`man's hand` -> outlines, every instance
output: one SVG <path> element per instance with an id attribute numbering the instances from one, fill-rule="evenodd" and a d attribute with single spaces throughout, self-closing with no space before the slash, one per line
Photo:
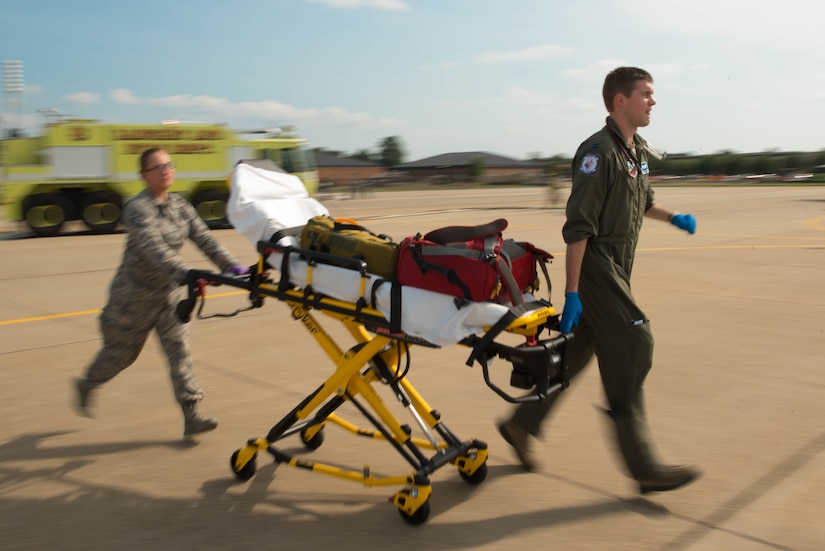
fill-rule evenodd
<path id="1" fill-rule="evenodd" d="M 563 333 L 570 333 L 573 326 L 578 324 L 583 309 L 578 292 L 567 292 L 565 295 L 565 301 L 560 326 L 560 331 Z"/>
<path id="2" fill-rule="evenodd" d="M 694 216 L 690 214 L 674 213 L 670 219 L 671 224 L 682 230 L 687 231 L 690 235 L 695 234 L 696 228 L 696 220 Z"/>

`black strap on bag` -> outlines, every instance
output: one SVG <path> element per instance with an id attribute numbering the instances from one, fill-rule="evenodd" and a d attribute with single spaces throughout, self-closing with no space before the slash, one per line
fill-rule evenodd
<path id="1" fill-rule="evenodd" d="M 422 257 L 422 252 L 420 247 L 414 246 L 410 248 L 412 257 L 422 274 L 429 270 L 432 270 L 443 275 L 447 279 L 449 283 L 461 289 L 463 295 L 466 300 L 472 301 L 472 296 L 469 288 L 458 276 L 453 269 L 428 262 Z M 429 248 L 442 250 L 446 247 L 431 247 Z"/>
<path id="2" fill-rule="evenodd" d="M 513 304 L 516 306 L 522 305 L 524 302 L 522 293 L 512 273 L 510 266 L 503 256 L 497 256 L 496 260 L 498 272 L 502 277 L 510 293 Z"/>
<path id="3" fill-rule="evenodd" d="M 351 222 L 346 222 L 339 220 L 334 220 L 333 231 L 337 232 L 347 230 L 363 231 L 373 236 L 389 242 L 393 241 L 391 237 L 385 234 L 377 234 L 359 224 Z"/>
<path id="4" fill-rule="evenodd" d="M 258 241 L 258 251 L 262 253 L 267 249 L 271 251 L 276 250 L 282 252 L 282 258 L 280 266 L 272 266 L 273 268 L 278 269 L 281 275 L 279 282 L 279 289 L 284 290 L 293 287 L 290 281 L 289 255 L 294 248 L 292 245 L 287 246 L 279 245 L 278 242 L 285 237 L 292 237 L 299 238 L 304 226 L 294 226 L 278 230 L 266 241 Z"/>
<path id="5" fill-rule="evenodd" d="M 370 303 L 373 308 L 377 308 L 377 292 L 381 285 L 386 284 L 390 284 L 390 332 L 395 333 L 402 333 L 401 321 L 402 309 L 402 285 L 397 282 L 384 279 L 377 279 L 373 284 L 371 290 Z"/>
<path id="6" fill-rule="evenodd" d="M 268 243 L 277 245 L 280 240 L 285 237 L 294 237 L 299 238 L 304 227 L 304 225 L 299 225 L 301 226 L 296 226 L 284 228 L 278 230 L 269 238 Z"/>
<path id="7" fill-rule="evenodd" d="M 471 368 L 473 364 L 492 343 L 497 336 L 513 321 L 528 312 L 528 310 L 523 303 L 510 308 L 484 335 L 473 344 L 473 349 L 465 364 Z"/>
<path id="8" fill-rule="evenodd" d="M 507 252 L 508 245 L 516 247 L 520 250 L 529 255 L 534 264 L 538 264 L 543 274 L 547 287 L 547 293 L 548 301 L 552 296 L 552 285 L 547 266 L 548 260 L 554 257 L 549 253 L 536 247 L 528 242 L 517 242 L 511 239 L 505 240 L 501 248 L 501 255 L 507 259 L 510 266 L 513 264 L 513 260 Z"/>
<path id="9" fill-rule="evenodd" d="M 552 286 L 549 275 L 547 267 L 547 259 L 540 254 L 534 253 L 535 259 L 539 265 L 543 273 L 547 286 L 547 295 L 549 301 L 552 296 Z"/>
<path id="10" fill-rule="evenodd" d="M 480 237 L 485 237 L 501 233 L 507 228 L 508 224 L 507 219 L 498 219 L 490 223 L 477 226 L 450 226 L 431 231 L 422 238 L 440 244 L 445 244 L 470 241 Z"/>
<path id="11" fill-rule="evenodd" d="M 453 269 L 427 262 L 423 256 L 458 256 L 485 261 L 495 266 L 496 270 L 501 276 L 515 305 L 523 304 L 523 296 L 513 275 L 509 264 L 504 256 L 495 254 L 495 250 L 500 232 L 507 224 L 506 220 L 500 219 L 489 224 L 473 227 L 463 227 L 457 226 L 445 228 L 432 232 L 423 238 L 434 242 L 431 234 L 436 234 L 436 239 L 446 239 L 467 238 L 457 243 L 453 241 L 447 241 L 442 245 L 437 246 L 429 245 L 423 245 L 411 248 L 412 255 L 422 273 L 428 270 L 433 270 L 445 276 L 449 283 L 461 289 L 465 299 L 472 300 L 469 288 L 458 276 Z M 473 240 L 484 236 L 484 250 L 455 246 L 465 241 Z"/>
<path id="12" fill-rule="evenodd" d="M 421 254 L 427 256 L 461 256 L 469 258 L 489 261 L 495 257 L 495 247 L 498 242 L 498 234 L 484 236 L 484 246 L 482 250 L 469 248 L 465 246 L 466 242 L 454 242 L 440 243 L 436 246 L 430 245 L 421 245 Z"/>

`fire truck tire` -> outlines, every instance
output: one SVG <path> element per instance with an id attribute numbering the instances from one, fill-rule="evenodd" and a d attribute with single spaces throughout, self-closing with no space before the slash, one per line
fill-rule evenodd
<path id="1" fill-rule="evenodd" d="M 214 229 L 227 227 L 229 224 L 227 217 L 227 203 L 229 196 L 228 192 L 216 190 L 205 190 L 195 195 L 192 202 L 200 217 L 204 220 L 210 229 Z"/>
<path id="2" fill-rule="evenodd" d="M 72 202 L 66 197 L 58 193 L 45 193 L 32 196 L 28 199 L 24 218 L 30 228 L 38 237 L 49 237 L 57 235 L 63 226 L 73 208 Z"/>
<path id="3" fill-rule="evenodd" d="M 86 226 L 95 233 L 112 233 L 116 228 L 120 221 L 122 205 L 121 199 L 119 195 L 110 191 L 99 191 L 87 193 L 83 196 L 81 217 Z"/>

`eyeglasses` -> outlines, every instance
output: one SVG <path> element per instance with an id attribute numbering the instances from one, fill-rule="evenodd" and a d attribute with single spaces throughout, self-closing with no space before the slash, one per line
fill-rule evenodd
<path id="1" fill-rule="evenodd" d="M 154 166 L 153 167 L 144 169 L 144 172 L 161 172 L 165 170 L 172 170 L 176 167 L 176 163 L 172 162 L 167 163 Z"/>

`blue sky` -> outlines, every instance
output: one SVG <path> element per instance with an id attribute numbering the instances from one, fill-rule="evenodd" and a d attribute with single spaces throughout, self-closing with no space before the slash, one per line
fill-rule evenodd
<path id="1" fill-rule="evenodd" d="M 741 152 L 825 150 L 825 4 L 818 0 L 679 0 L 578 0 L 572 3 L 547 0 L 179 0 L 128 2 L 117 0 L 0 0 L 0 59 L 24 62 L 26 92 L 2 96 L 3 128 L 21 123 L 33 133 L 44 120 L 37 109 L 54 107 L 67 115 L 113 122 L 152 123 L 167 119 L 227 123 L 234 128 L 265 128 L 292 125 L 315 146 L 351 153 L 361 149 L 375 150 L 382 137 L 400 136 L 408 161 L 446 152 L 487 151 L 523 159 L 532 153 L 572 155 L 579 143 L 601 126 L 606 113 L 599 94 L 605 73 L 620 64 L 644 67 L 654 75 L 656 100 L 651 125 L 641 132 L 656 148 L 673 153 L 711 153 L 727 149 Z"/>

